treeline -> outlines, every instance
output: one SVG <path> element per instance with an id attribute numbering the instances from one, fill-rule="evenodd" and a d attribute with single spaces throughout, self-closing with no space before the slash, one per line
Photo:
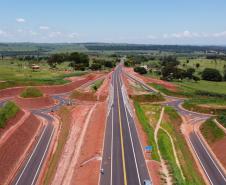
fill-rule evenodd
<path id="1" fill-rule="evenodd" d="M 89 68 L 89 69 L 94 70 L 98 70 L 102 69 L 103 66 L 109 68 L 113 68 L 116 64 L 117 60 L 111 60 L 97 59 L 93 59 L 91 62 L 89 56 L 86 54 L 84 53 L 74 52 L 72 53 L 66 53 L 54 54 L 49 57 L 47 61 L 47 62 L 51 68 L 56 68 L 57 66 L 58 65 L 64 62 L 70 62 L 69 65 L 71 67 L 75 70 L 81 70 L 83 71 Z"/>
<path id="2" fill-rule="evenodd" d="M 182 53 L 203 52 L 214 51 L 218 52 L 222 52 L 226 53 L 226 47 L 220 46 L 193 46 L 165 45 L 150 45 L 132 44 L 85 44 L 85 47 L 89 50 L 96 50 L 102 51 L 106 50 L 115 51 L 136 51 L 134 50 L 141 51 L 146 51 L 150 50 L 157 51 L 173 52 Z"/>

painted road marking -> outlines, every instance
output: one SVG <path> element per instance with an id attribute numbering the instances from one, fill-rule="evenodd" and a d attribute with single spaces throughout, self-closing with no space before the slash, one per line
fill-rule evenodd
<path id="1" fill-rule="evenodd" d="M 117 90 L 118 104 L 119 121 L 120 127 L 120 137 L 121 143 L 122 157 L 123 167 L 124 181 L 124 185 L 127 185 L 127 177 L 126 173 L 125 158 L 124 150 L 123 135 L 122 128 L 121 113 L 120 105 L 119 94 L 119 90 L 117 80 L 116 81 L 117 85 L 115 86 L 117 86 Z"/>

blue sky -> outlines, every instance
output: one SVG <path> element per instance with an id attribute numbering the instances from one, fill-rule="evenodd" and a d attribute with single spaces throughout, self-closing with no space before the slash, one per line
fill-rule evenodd
<path id="1" fill-rule="evenodd" d="M 6 0 L 1 2 L 0 21 L 0 42 L 103 42 L 126 43 L 163 44 L 184 44 L 207 45 L 226 45 L 226 4 L 225 0 L 134 0 L 37 0 Z"/>

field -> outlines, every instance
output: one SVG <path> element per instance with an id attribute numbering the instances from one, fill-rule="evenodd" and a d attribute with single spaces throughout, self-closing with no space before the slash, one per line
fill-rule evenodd
<path id="1" fill-rule="evenodd" d="M 59 65 L 58 69 L 54 70 L 49 69 L 49 67 L 45 61 L 39 62 L 38 65 L 40 66 L 40 70 L 34 71 L 29 67 L 29 62 L 26 62 L 17 60 L 13 60 L 9 59 L 11 60 L 6 60 L 0 61 L 0 89 L 8 88 L 9 87 L 20 86 L 27 85 L 25 86 L 44 85 L 48 85 L 63 84 L 69 82 L 63 78 L 74 76 L 79 76 L 85 74 L 85 72 L 78 71 L 74 72 L 68 67 L 68 63 L 66 62 L 60 65 Z"/>
<path id="2" fill-rule="evenodd" d="M 203 57 L 199 57 L 201 58 L 189 59 L 189 63 L 187 63 L 187 59 L 185 58 L 179 58 L 180 63 L 181 61 L 180 67 L 186 69 L 191 67 L 196 69 L 196 74 L 200 74 L 198 73 L 202 71 L 206 68 L 213 68 L 218 70 L 222 73 L 223 73 L 224 65 L 226 65 L 226 61 L 222 60 L 219 60 L 219 59 L 215 61 L 216 60 L 207 59 Z M 199 66 L 197 69 L 196 64 L 200 64 L 200 68 Z M 184 65 L 186 66 L 183 66 Z"/>
<path id="3" fill-rule="evenodd" d="M 31 98 L 42 97 L 43 96 L 42 92 L 38 89 L 34 87 L 27 87 L 20 95 L 21 97 L 26 98 Z"/>

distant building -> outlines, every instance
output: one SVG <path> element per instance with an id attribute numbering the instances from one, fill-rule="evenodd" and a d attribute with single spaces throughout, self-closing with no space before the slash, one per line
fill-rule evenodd
<path id="1" fill-rule="evenodd" d="M 31 68 L 34 70 L 39 70 L 40 68 L 40 66 L 33 64 Z"/>

